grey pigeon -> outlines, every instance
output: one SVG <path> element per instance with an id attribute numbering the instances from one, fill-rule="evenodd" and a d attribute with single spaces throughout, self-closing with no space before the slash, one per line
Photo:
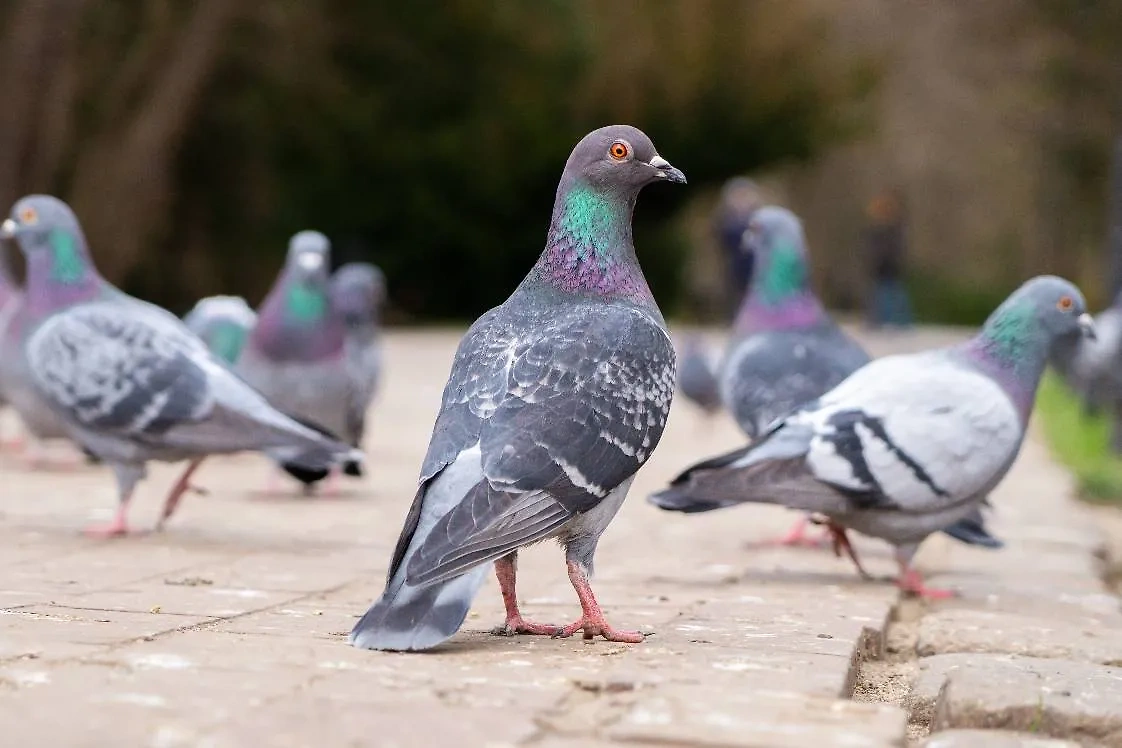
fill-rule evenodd
<path id="1" fill-rule="evenodd" d="M 22 302 L 22 292 L 11 272 L 4 246 L 0 244 L 0 407 L 6 403 L 2 386 L 3 376 L 3 340 L 14 316 Z"/>
<path id="2" fill-rule="evenodd" d="M 620 507 L 637 470 L 646 462 L 662 435 L 675 387 L 675 354 L 665 324 L 640 268 L 632 241 L 631 217 L 639 190 L 653 181 L 685 182 L 684 174 L 658 155 L 649 137 L 632 126 L 610 126 L 591 132 L 576 145 L 561 176 L 544 252 L 510 298 L 475 321 L 459 345 L 420 475 L 420 484 L 391 561 L 385 591 L 354 628 L 350 641 L 359 648 L 421 651 L 445 641 L 460 628 L 493 560 L 506 609 L 506 622 L 496 633 L 602 636 L 613 641 L 640 642 L 643 635 L 610 628 L 588 583 L 598 539 Z M 582 606 L 582 616 L 572 625 L 562 627 L 527 622 L 519 612 L 515 584 L 517 549 L 553 537 L 564 546 L 568 574 Z"/>
<path id="3" fill-rule="evenodd" d="M 127 505 L 150 460 L 189 460 L 189 465 L 166 499 L 160 526 L 172 515 L 182 495 L 190 488 L 189 477 L 207 455 L 250 450 L 292 450 L 326 464 L 354 458 L 354 450 L 304 427 L 272 408 L 263 397 L 230 371 L 177 317 L 155 306 L 126 295 L 101 278 L 90 259 L 79 222 L 66 204 L 54 197 L 35 195 L 19 200 L 0 230 L 1 235 L 16 238 L 27 260 L 26 305 L 31 313 L 23 352 L 39 392 L 64 421 L 72 437 L 112 467 L 117 478 L 120 503 L 113 523 L 89 532 L 107 536 L 127 533 Z"/>
<path id="4" fill-rule="evenodd" d="M 920 543 L 930 534 L 976 518 L 980 505 L 1008 471 L 1022 444 L 1036 391 L 1050 351 L 1060 340 L 1094 332 L 1081 292 L 1070 283 L 1054 276 L 1042 276 L 1026 282 L 994 312 L 974 339 L 950 348 L 887 357 L 869 363 L 826 394 L 775 423 L 760 439 L 744 448 L 690 468 L 649 500 L 659 508 L 682 512 L 701 512 L 745 502 L 772 503 L 826 516 L 838 548 L 843 548 L 865 574 L 844 532 L 848 528 L 892 542 L 901 571 L 898 583 L 903 590 L 923 595 L 946 596 L 948 591 L 927 589 L 910 563 Z"/>
<path id="5" fill-rule="evenodd" d="M 345 321 L 344 355 L 346 370 L 351 383 L 350 396 L 342 439 L 358 449 L 365 435 L 367 414 L 378 386 L 382 361 L 380 326 L 380 316 L 386 295 L 385 279 L 380 269 L 369 263 L 353 262 L 339 267 L 331 277 L 330 292 L 331 304 Z M 362 474 L 358 463 L 344 465 L 344 472 L 354 475 Z"/>
<path id="6" fill-rule="evenodd" d="M 355 394 L 346 356 L 346 325 L 342 315 L 333 305 L 329 290 L 330 244 L 326 236 L 316 231 L 301 231 L 291 238 L 285 264 L 274 286 L 259 308 L 257 322 L 236 365 L 236 371 L 263 394 L 273 406 L 304 424 L 334 438 L 345 440 Z M 322 471 L 306 471 L 280 460 L 282 467 L 308 487 L 327 475 Z"/>
<path id="7" fill-rule="evenodd" d="M 213 296 L 201 299 L 183 319 L 184 324 L 205 342 L 213 354 L 230 365 L 235 365 L 256 322 L 256 314 L 243 298 L 236 296 Z"/>
<path id="8" fill-rule="evenodd" d="M 718 384 L 712 361 L 704 340 L 696 336 L 686 338 L 682 351 L 678 355 L 678 386 L 684 396 L 707 414 L 712 415 L 719 411 L 722 406 Z"/>
<path id="9" fill-rule="evenodd" d="M 1111 447 L 1116 454 L 1122 454 L 1122 295 L 1118 296 L 1112 306 L 1095 316 L 1096 339 L 1083 339 L 1067 340 L 1053 351 L 1050 362 L 1066 383 L 1082 400 L 1085 410 L 1090 413 L 1104 411 L 1111 422 Z"/>
<path id="10" fill-rule="evenodd" d="M 821 396 L 871 360 L 867 352 L 833 322 L 811 287 L 808 247 L 801 221 L 792 211 L 776 206 L 763 206 L 754 211 L 742 238 L 742 249 L 754 256 L 755 271 L 736 318 L 720 376 L 721 399 L 750 440 L 757 438 L 777 419 L 792 412 L 795 408 Z M 975 526 L 951 531 L 962 542 L 991 546 L 1001 543 L 986 532 L 980 520 Z M 784 537 L 775 542 L 780 545 L 815 545 L 819 542 L 806 536 L 807 521 L 803 518 Z"/>

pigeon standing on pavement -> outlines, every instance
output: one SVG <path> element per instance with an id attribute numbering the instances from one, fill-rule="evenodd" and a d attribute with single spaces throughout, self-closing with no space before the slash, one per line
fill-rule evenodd
<path id="1" fill-rule="evenodd" d="M 278 412 L 209 351 L 205 344 L 168 311 L 126 295 L 103 279 L 92 264 L 78 219 L 64 202 L 50 196 L 34 195 L 19 200 L 0 228 L 0 236 L 16 238 L 27 260 L 25 358 L 35 384 L 44 399 L 64 421 L 73 439 L 112 467 L 118 481 L 119 505 L 114 520 L 105 527 L 91 528 L 91 534 L 106 536 L 127 534 L 127 508 L 137 483 L 145 476 L 148 460 L 189 461 L 188 467 L 167 496 L 159 526 L 171 517 L 195 470 L 207 455 L 250 450 L 279 450 L 302 454 L 322 465 L 354 458 L 354 449 L 326 438 Z"/>
<path id="2" fill-rule="evenodd" d="M 291 238 L 286 262 L 276 283 L 259 308 L 257 322 L 236 365 L 236 371 L 267 398 L 272 405 L 307 426 L 344 441 L 354 397 L 354 384 L 349 373 L 346 352 L 346 324 L 341 313 L 333 306 L 329 286 L 330 244 L 326 236 L 316 231 L 301 231 Z M 311 471 L 282 460 L 280 465 L 309 488 L 328 474 L 324 470 Z M 353 475 L 362 472 L 348 463 L 347 472 Z"/>
<path id="3" fill-rule="evenodd" d="M 589 584 L 597 542 L 621 505 L 633 479 L 661 438 L 675 388 L 675 354 L 662 316 L 641 271 L 632 240 L 631 216 L 641 188 L 656 181 L 685 182 L 683 173 L 659 156 L 648 136 L 631 126 L 611 126 L 592 131 L 576 145 L 561 176 L 544 251 L 525 279 L 504 303 L 486 313 L 471 326 L 458 348 L 420 476 L 420 484 L 391 561 L 385 591 L 354 628 L 350 639 L 356 647 L 395 650 L 424 650 L 445 641 L 459 629 L 493 560 L 506 610 L 506 622 L 496 633 L 602 636 L 613 641 L 640 642 L 643 635 L 609 627 Z M 568 573 L 583 609 L 580 619 L 565 627 L 533 623 L 521 617 L 515 585 L 517 549 L 552 536 L 564 546 Z"/>
<path id="4" fill-rule="evenodd" d="M 1022 444 L 1037 388 L 1051 350 L 1082 333 L 1093 336 L 1093 322 L 1077 287 L 1055 276 L 1042 276 L 1026 282 L 991 315 L 975 338 L 950 348 L 882 358 L 863 367 L 826 394 L 773 424 L 767 433 L 745 448 L 694 466 L 649 500 L 662 509 L 684 512 L 701 512 L 745 502 L 772 503 L 827 516 L 837 547 L 845 550 L 864 574 L 845 532 L 849 528 L 894 544 L 901 573 L 897 582 L 903 590 L 932 597 L 947 596 L 948 591 L 928 589 L 910 563 L 920 543 L 929 535 L 975 517 L 981 504 L 1010 468 Z"/>
<path id="5" fill-rule="evenodd" d="M 214 296 L 201 299 L 183 319 L 185 325 L 206 343 L 213 354 L 231 366 L 236 364 L 248 338 L 256 323 L 256 314 L 243 298 L 236 296 Z"/>
<path id="6" fill-rule="evenodd" d="M 719 378 L 721 399 L 749 439 L 756 439 L 776 419 L 828 391 L 870 360 L 868 354 L 833 322 L 811 287 L 807 246 L 801 221 L 789 210 L 776 206 L 763 206 L 754 211 L 742 238 L 742 250 L 753 255 L 755 271 L 736 318 Z M 807 519 L 803 518 L 783 537 L 775 542 L 780 545 L 818 545 L 806 535 Z"/>
<path id="7" fill-rule="evenodd" d="M 708 415 L 716 414 L 722 407 L 718 383 L 709 352 L 703 339 L 698 336 L 691 336 L 686 339 L 681 352 L 678 356 L 678 385 L 683 395 Z"/>
<path id="8" fill-rule="evenodd" d="M 345 321 L 344 355 L 347 373 L 351 381 L 350 395 L 342 439 L 352 446 L 360 448 L 365 435 L 367 414 L 376 391 L 381 371 L 380 313 L 386 296 L 385 279 L 380 269 L 369 263 L 354 262 L 338 267 L 331 279 L 330 290 L 331 304 Z M 344 466 L 344 473 L 361 476 L 361 466 L 356 463 Z"/>

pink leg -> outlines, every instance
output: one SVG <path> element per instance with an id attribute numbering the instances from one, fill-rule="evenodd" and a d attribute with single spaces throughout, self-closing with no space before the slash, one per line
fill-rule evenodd
<path id="1" fill-rule="evenodd" d="M 954 590 L 926 587 L 923 582 L 922 575 L 916 570 L 903 561 L 897 559 L 900 566 L 900 574 L 897 580 L 897 585 L 903 592 L 924 598 L 937 600 L 956 597 L 958 593 Z"/>
<path id="2" fill-rule="evenodd" d="M 16 453 L 21 453 L 25 451 L 27 447 L 27 440 L 22 436 L 18 436 L 0 440 L 0 451 L 8 451 Z"/>
<path id="3" fill-rule="evenodd" d="M 131 495 L 130 491 L 130 495 L 120 502 L 113 520 L 106 524 L 87 527 L 83 532 L 90 537 L 106 539 L 125 536 L 131 533 L 127 524 L 127 509 Z"/>
<path id="4" fill-rule="evenodd" d="M 322 495 L 327 496 L 334 497 L 338 495 L 340 491 L 340 470 L 336 467 L 332 467 L 330 471 L 323 482 Z"/>
<path id="5" fill-rule="evenodd" d="M 817 548 L 826 546 L 831 540 L 831 533 L 827 530 L 817 537 L 812 537 L 807 533 L 807 529 L 810 524 L 808 517 L 802 516 L 786 535 L 772 541 L 768 541 L 767 545 L 796 547 L 800 546 Z"/>
<path id="6" fill-rule="evenodd" d="M 547 624 L 540 624 L 524 619 L 519 610 L 516 593 L 516 554 L 511 554 L 495 561 L 495 570 L 503 600 L 506 613 L 506 619 L 504 625 L 494 628 L 491 633 L 495 635 L 511 636 L 520 634 L 541 635 L 556 635 L 561 631 L 561 627 Z"/>
<path id="7" fill-rule="evenodd" d="M 579 630 L 583 630 L 583 639 L 590 640 L 599 635 L 609 641 L 629 643 L 641 643 L 644 639 L 644 635 L 636 631 L 619 631 L 614 629 L 607 623 L 591 588 L 584 570 L 575 561 L 568 561 L 567 565 L 569 578 L 579 598 L 583 613 L 582 617 L 554 635 L 560 637 L 569 637 Z"/>
<path id="8" fill-rule="evenodd" d="M 833 550 L 838 557 L 841 557 L 843 551 L 853 562 L 862 578 L 867 579 L 871 579 L 871 575 L 865 570 L 843 527 L 830 523 L 827 528 L 833 540 Z"/>
<path id="9" fill-rule="evenodd" d="M 189 483 L 192 475 L 202 463 L 203 457 L 191 461 L 183 473 L 172 488 L 165 502 L 164 508 L 160 519 L 157 523 L 157 529 L 162 529 L 165 523 L 173 514 L 183 494 L 190 490 L 197 490 Z"/>

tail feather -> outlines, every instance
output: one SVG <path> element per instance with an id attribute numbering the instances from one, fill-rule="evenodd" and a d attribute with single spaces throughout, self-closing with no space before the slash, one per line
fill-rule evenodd
<path id="1" fill-rule="evenodd" d="M 404 567 L 399 571 L 380 599 L 372 606 L 352 630 L 350 640 L 352 645 L 359 648 L 396 651 L 415 651 L 429 649 L 445 641 L 457 632 L 465 619 L 475 596 L 485 580 L 491 564 L 483 564 L 449 581 L 422 587 L 414 587 L 404 584 Z"/>
<path id="2" fill-rule="evenodd" d="M 1004 548 L 1004 542 L 991 534 L 985 526 L 984 519 L 979 510 L 960 520 L 953 525 L 943 530 L 945 534 L 968 545 L 974 545 L 994 549 Z"/>

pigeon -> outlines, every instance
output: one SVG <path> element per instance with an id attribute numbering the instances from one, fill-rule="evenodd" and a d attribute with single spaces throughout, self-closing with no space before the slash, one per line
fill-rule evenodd
<path id="1" fill-rule="evenodd" d="M 701 512 L 745 502 L 772 503 L 826 516 L 838 550 L 845 550 L 863 575 L 864 571 L 845 534 L 848 528 L 893 543 L 900 572 L 897 583 L 906 592 L 941 598 L 953 593 L 927 588 L 910 563 L 923 538 L 965 520 L 976 520 L 981 503 L 1009 470 L 1022 444 L 1037 388 L 1051 349 L 1066 339 L 1094 333 L 1094 324 L 1077 287 L 1059 277 L 1042 275 L 1025 283 L 999 306 L 974 338 L 950 348 L 880 358 L 861 368 L 829 392 L 775 422 L 764 435 L 746 447 L 692 467 L 649 500 L 659 508 L 683 512 Z"/>
<path id="2" fill-rule="evenodd" d="M 790 210 L 777 206 L 762 206 L 754 212 L 743 235 L 742 249 L 754 256 L 755 274 L 739 310 L 720 374 L 721 398 L 751 441 L 766 431 L 775 420 L 827 392 L 871 360 L 867 352 L 832 320 L 811 287 L 807 244 L 801 220 Z M 988 533 L 980 516 L 970 527 L 954 528 L 948 531 L 961 542 L 1000 548 L 1001 542 Z M 799 520 L 788 534 L 774 542 L 779 545 L 820 545 L 820 541 L 806 536 L 807 518 Z"/>
<path id="3" fill-rule="evenodd" d="M 346 355 L 346 324 L 341 313 L 335 309 L 330 296 L 330 243 L 326 236 L 316 231 L 301 231 L 291 238 L 285 265 L 273 287 L 258 310 L 258 320 L 236 365 L 236 371 L 267 398 L 273 406 L 307 426 L 344 441 L 355 393 Z M 301 465 L 280 460 L 281 467 L 309 488 L 329 474 L 321 470 L 308 471 Z M 348 465 L 348 473 L 361 472 Z"/>
<path id="4" fill-rule="evenodd" d="M 1081 399 L 1086 413 L 1106 412 L 1111 422 L 1111 447 L 1115 454 L 1122 454 L 1122 293 L 1113 304 L 1095 317 L 1096 339 L 1077 339 L 1065 341 L 1053 351 L 1049 362 L 1065 382 Z"/>
<path id="5" fill-rule="evenodd" d="M 32 464 L 46 462 L 40 453 L 44 441 L 70 438 L 66 426 L 36 388 L 22 348 L 27 335 L 41 311 L 28 304 L 24 294 L 16 284 L 4 259 L 0 257 L 0 401 L 6 402 L 18 415 L 26 431 L 31 437 L 35 453 L 29 457 Z"/>
<path id="6" fill-rule="evenodd" d="M 127 508 L 137 483 L 144 478 L 148 460 L 189 461 L 189 465 L 167 497 L 158 527 L 162 528 L 190 486 L 189 479 L 207 455 L 252 450 L 290 450 L 325 464 L 356 458 L 354 450 L 302 426 L 271 407 L 262 396 L 239 378 L 170 312 L 122 293 L 102 278 L 91 261 L 79 222 L 67 204 L 51 196 L 31 195 L 18 201 L 0 228 L 0 235 L 17 240 L 28 264 L 25 309 L 30 311 L 23 352 L 37 391 L 65 423 L 72 438 L 113 468 L 118 483 L 119 505 L 112 523 L 88 530 L 95 536 L 127 535 Z"/>
<path id="7" fill-rule="evenodd" d="M 183 319 L 184 325 L 204 341 L 213 354 L 231 366 L 236 364 L 244 347 L 249 335 L 256 323 L 256 314 L 243 298 L 236 296 L 214 296 L 201 299 Z"/>
<path id="8" fill-rule="evenodd" d="M 697 406 L 707 415 L 712 415 L 718 412 L 722 406 L 716 375 L 704 342 L 700 337 L 692 336 L 686 339 L 682 350 L 678 357 L 679 361 L 678 384 L 683 395 Z"/>
<path id="9" fill-rule="evenodd" d="M 639 643 L 642 634 L 614 629 L 607 622 L 588 582 L 599 538 L 620 507 L 635 476 L 661 438 L 675 389 L 675 353 L 663 318 L 640 269 L 632 239 L 631 217 L 639 191 L 656 181 L 685 182 L 684 174 L 659 155 L 650 139 L 635 127 L 618 125 L 592 131 L 574 147 L 560 179 L 544 252 L 507 301 L 484 314 L 472 325 L 458 347 L 420 475 L 419 486 L 391 560 L 385 591 L 353 629 L 350 640 L 355 647 L 384 650 L 426 650 L 448 639 L 460 628 L 493 560 L 506 610 L 505 623 L 494 633 L 601 636 L 612 641 Z M 520 613 L 515 587 L 517 549 L 550 537 L 564 546 L 568 574 L 583 609 L 580 619 L 564 627 L 530 622 Z"/>
<path id="10" fill-rule="evenodd" d="M 332 276 L 330 286 L 331 305 L 343 316 L 346 327 L 344 342 L 344 356 L 346 368 L 351 384 L 343 438 L 351 446 L 359 448 L 365 435 L 367 414 L 377 388 L 381 369 L 380 312 L 386 296 L 385 279 L 380 269 L 369 263 L 353 262 L 339 267 Z M 346 463 L 343 469 L 346 474 L 361 476 L 361 466 L 357 463 Z"/>

